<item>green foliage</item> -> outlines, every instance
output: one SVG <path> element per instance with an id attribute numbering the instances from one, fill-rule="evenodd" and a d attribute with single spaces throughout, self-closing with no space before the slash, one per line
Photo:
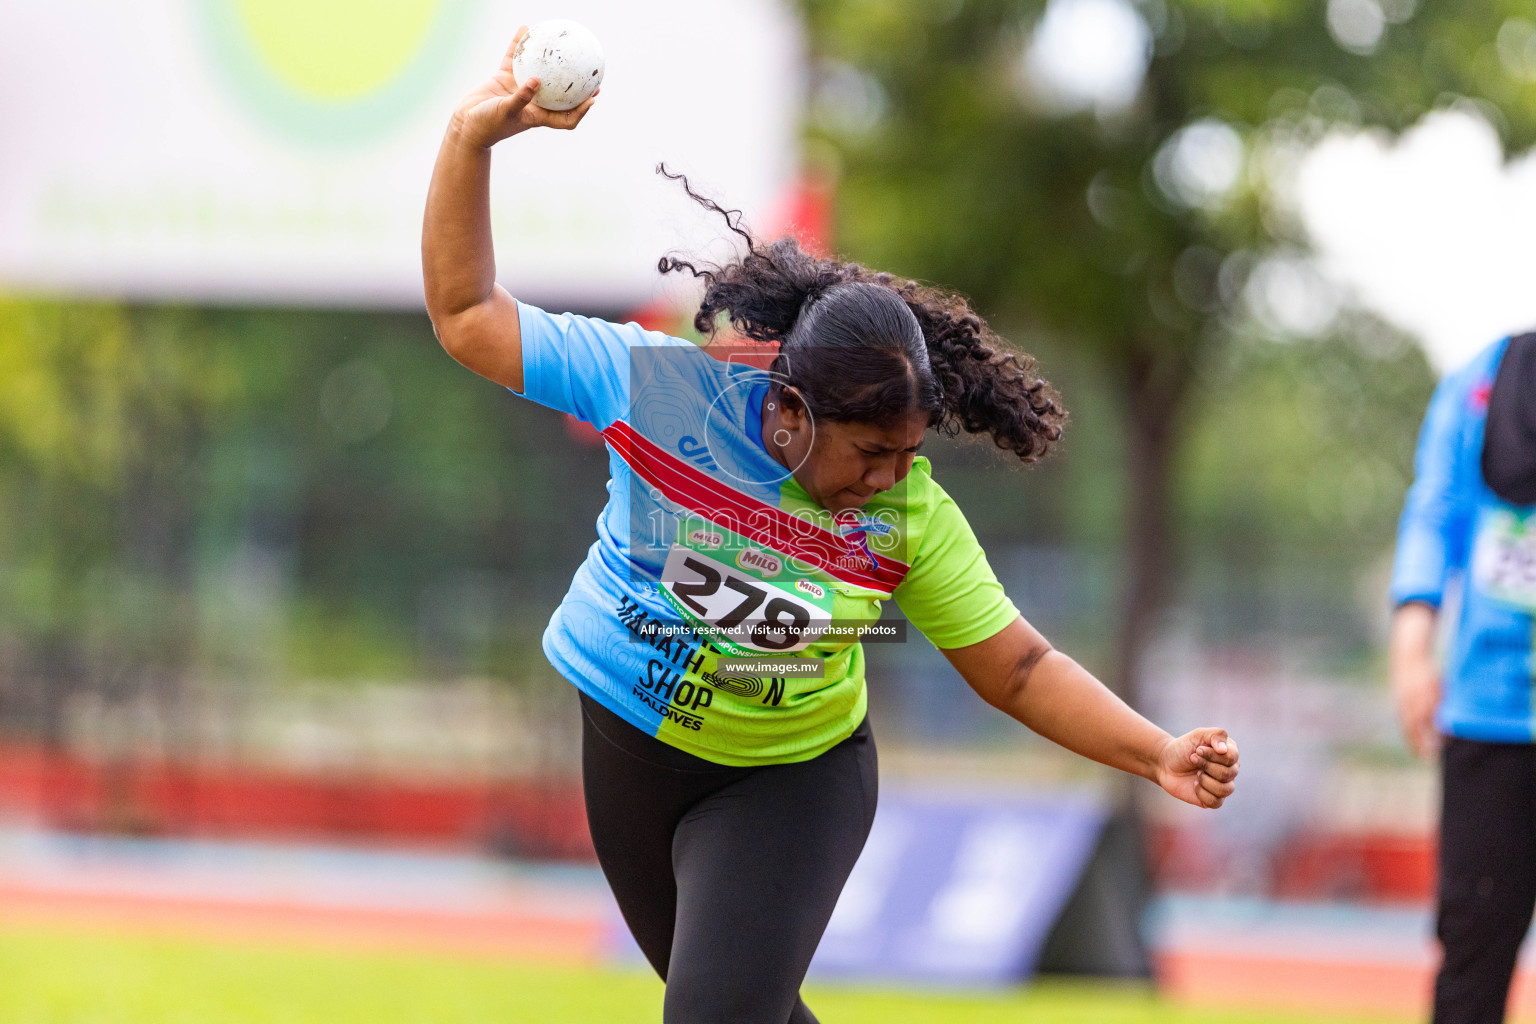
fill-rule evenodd
<path id="1" fill-rule="evenodd" d="M 1126 593 L 1116 685 L 1133 692 L 1138 664 L 1179 567 L 1176 487 L 1184 443 L 1233 345 L 1251 331 L 1245 293 L 1251 271 L 1269 254 L 1306 248 L 1284 185 L 1304 150 L 1335 126 L 1403 129 L 1433 107 L 1464 106 L 1494 122 L 1513 151 L 1536 142 L 1536 78 L 1528 58 L 1529 9 L 1511 0 L 1478 0 L 1454 5 L 1382 0 L 1379 39 L 1330 30 L 1330 5 L 1319 0 L 1138 0 L 1132 5 L 1151 37 L 1151 55 L 1136 99 L 1121 109 L 1064 106 L 1025 73 L 1031 33 L 1047 8 L 1043 0 L 802 0 L 813 43 L 812 153 L 839 172 L 838 243 L 853 259 L 965 292 L 995 325 L 1074 367 L 1090 366 L 1123 419 L 1124 520 Z M 1350 455 L 1348 442 L 1306 445 L 1321 411 L 1294 405 L 1311 400 L 1303 390 L 1288 409 L 1269 401 L 1272 432 L 1294 435 L 1299 446 L 1260 462 L 1238 444 L 1248 433 L 1208 434 L 1200 443 L 1225 449 L 1196 453 L 1194 505 L 1216 505 L 1199 480 L 1217 480 L 1223 461 L 1251 486 L 1217 517 L 1230 526 L 1262 515 L 1293 525 L 1259 531 L 1300 544 L 1302 534 L 1355 538 L 1380 527 L 1392 478 L 1377 448 Z M 1350 442 L 1405 442 L 1345 433 Z M 1343 529 L 1319 515 L 1343 516 Z M 1325 346 L 1304 351 L 1327 360 Z"/>
<path id="2" fill-rule="evenodd" d="M 0 518 L 13 525 L 0 536 L 0 642 L 17 674 L 0 676 L 0 707 L 10 728 L 27 728 L 28 700 L 54 723 L 71 689 L 164 689 L 187 675 L 370 678 L 495 672 L 519 679 L 537 671 L 537 640 L 549 612 L 589 541 L 607 477 L 603 452 L 571 441 L 560 418 L 462 370 L 438 348 L 425 317 L 297 311 L 139 309 L 14 299 L 0 302 Z M 37 699 L 10 695 L 31 686 Z"/>
<path id="3" fill-rule="evenodd" d="M 1363 318 L 1350 318 L 1339 335 L 1290 343 L 1250 339 L 1232 347 L 1202 377 L 1179 479 L 1179 521 L 1191 564 L 1180 591 L 1183 604 L 1198 609 L 1202 632 L 1209 641 L 1251 643 L 1258 636 L 1302 638 L 1341 675 L 1379 675 L 1378 650 L 1386 609 L 1385 576 L 1405 491 L 1410 482 L 1417 432 L 1437 377 L 1420 348 L 1391 329 Z"/>
<path id="4" fill-rule="evenodd" d="M 1355 324 L 1352 335 L 1289 343 L 1257 342 L 1234 348 L 1202 381 L 1205 398 L 1183 463 L 1182 518 L 1192 535 L 1204 535 L 1228 550 L 1233 567 L 1262 565 L 1283 552 L 1288 559 L 1358 564 L 1361 554 L 1376 559 L 1388 549 L 1411 473 L 1417 430 L 1437 377 L 1420 348 L 1382 325 Z"/>
<path id="5" fill-rule="evenodd" d="M 12 527 L 0 542 L 0 558 L 9 570 L 0 577 L 0 618 L 11 626 L 43 635 L 83 632 L 90 641 L 148 652 L 176 647 L 178 637 L 156 599 L 167 595 L 157 579 L 183 576 L 185 566 L 166 533 L 192 514 L 185 485 L 193 469 L 186 459 L 201 432 L 234 398 L 231 380 L 208 361 L 206 345 L 189 317 L 170 311 L 148 324 L 116 306 L 0 302 L 0 373 L 7 384 L 0 392 L 0 497 Z"/>
<path id="6" fill-rule="evenodd" d="M 1004 321 L 1037 323 L 1102 353 L 1113 368 L 1129 353 L 1153 345 L 1194 358 L 1233 312 L 1237 290 L 1209 281 L 1178 282 L 1180 257 L 1196 244 L 1210 247 L 1219 260 L 1236 251 L 1299 241 L 1265 167 L 1277 150 L 1339 123 L 1404 128 L 1432 107 L 1467 98 L 1482 104 L 1515 150 L 1536 142 L 1536 83 L 1501 66 L 1496 41 L 1506 20 L 1521 13 L 1520 3 L 1490 0 L 1454 5 L 1424 4 L 1403 23 L 1387 25 L 1378 49 L 1369 57 L 1345 51 L 1329 36 L 1325 4 L 1298 0 L 1148 0 L 1138 8 L 1157 40 L 1140 97 L 1124 112 L 1054 115 L 1019 84 L 1027 33 L 1044 6 L 1031 0 L 803 0 L 821 67 L 852 66 L 870 83 L 884 111 L 873 125 L 840 129 L 834 110 L 816 120 L 815 137 L 835 147 L 843 173 L 837 222 L 842 247 L 872 264 L 957 287 Z M 1158 185 L 1157 154 L 1179 129 L 1205 117 L 1236 128 L 1247 147 L 1246 173 L 1233 194 L 1209 205 L 1190 204 Z"/>
<path id="7" fill-rule="evenodd" d="M 1328 337 L 1282 340 L 1246 335 L 1208 361 L 1194 386 L 1186 440 L 1173 483 L 1174 527 L 1187 564 L 1171 595 L 1180 604 L 1198 611 L 1203 634 L 1214 642 L 1251 642 L 1261 635 L 1305 636 L 1329 652 L 1352 652 L 1374 643 L 1384 608 L 1382 565 L 1390 554 L 1419 427 L 1437 376 L 1421 349 L 1401 333 L 1367 317 L 1349 316 Z M 1032 468 L 1016 467 L 982 443 L 929 444 L 945 487 L 960 503 L 996 565 L 1006 548 L 1023 543 L 1074 552 L 1076 571 L 1120 574 L 1114 559 L 1126 509 L 1120 438 L 1125 413 L 1087 355 L 1053 347 L 1039 350 L 1047 373 L 1073 401 L 1073 415 L 1061 453 Z M 1099 594 L 1093 608 L 1031 608 L 1025 614 L 1082 660 L 1100 663 L 1114 653 L 1103 649 L 1103 609 L 1116 581 L 1083 578 L 1072 586 Z"/>

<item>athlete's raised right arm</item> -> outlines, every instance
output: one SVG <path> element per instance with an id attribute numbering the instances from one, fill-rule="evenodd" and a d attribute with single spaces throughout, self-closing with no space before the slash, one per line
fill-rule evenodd
<path id="1" fill-rule="evenodd" d="M 554 113 L 530 102 L 539 84 L 535 78 L 518 85 L 512 73 L 512 55 L 529 29 L 520 28 L 493 76 L 459 102 L 445 136 L 432 175 L 423 223 L 422 254 L 426 305 L 439 341 L 450 355 L 473 372 L 518 391 L 523 390 L 521 335 L 516 301 L 496 282 L 490 218 L 489 183 L 492 146 L 531 127 L 574 128 L 592 106 L 595 96 L 573 110 Z"/>

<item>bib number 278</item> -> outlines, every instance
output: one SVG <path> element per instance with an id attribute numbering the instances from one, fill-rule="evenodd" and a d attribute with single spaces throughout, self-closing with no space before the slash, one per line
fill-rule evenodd
<path id="1" fill-rule="evenodd" d="M 677 545 L 669 554 L 663 574 L 663 585 L 680 608 L 726 641 L 749 649 L 767 652 L 791 652 L 803 649 L 823 632 L 831 617 L 826 610 L 788 590 L 773 586 L 691 549 Z"/>

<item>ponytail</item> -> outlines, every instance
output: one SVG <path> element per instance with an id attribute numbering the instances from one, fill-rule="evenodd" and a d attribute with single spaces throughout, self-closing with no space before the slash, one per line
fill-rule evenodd
<path id="1" fill-rule="evenodd" d="M 1010 350 L 972 309 L 963 297 L 907 281 L 888 282 L 904 298 L 920 324 L 934 372 L 941 382 L 945 398 L 943 418 L 936 428 L 950 437 L 962 432 L 991 435 L 996 445 L 1029 463 L 1045 456 L 1060 438 L 1067 414 L 1056 391 L 1040 376 L 1034 356 Z"/>
<path id="2" fill-rule="evenodd" d="M 991 436 L 997 446 L 1029 463 L 1043 457 L 1060 438 L 1066 414 L 1055 391 L 1039 376 L 1033 356 L 1009 350 L 960 296 L 848 262 L 811 256 L 790 236 L 762 246 L 742 224 L 741 210 L 727 210 L 694 190 L 685 175 L 670 172 L 663 163 L 657 173 L 680 184 L 691 199 L 720 216 L 746 247 L 742 257 L 719 266 L 702 266 L 670 254 L 658 262 L 660 273 L 687 272 L 706 286 L 693 325 L 712 338 L 723 313 L 741 336 L 781 346 L 771 370 L 779 384 L 793 384 L 813 414 L 838 422 L 894 423 L 913 411 L 927 412 L 930 425 L 950 438 L 962 432 Z"/>
<path id="3" fill-rule="evenodd" d="M 669 171 L 664 164 L 657 165 L 657 173 L 680 184 L 690 199 L 724 219 L 728 229 L 744 243 L 747 251 L 738 261 L 715 267 L 702 267 L 673 255 L 663 256 L 657 266 L 662 275 L 680 270 L 705 282 L 705 293 L 693 321 L 695 328 L 707 336 L 714 335 L 720 313 L 727 313 L 732 327 L 745 337 L 764 342 L 783 343 L 806 304 L 838 284 L 856 279 L 862 268 L 829 260 L 817 260 L 805 253 L 792 237 L 783 237 L 763 247 L 743 226 L 741 210 L 728 210 L 693 189 L 685 175 Z"/>

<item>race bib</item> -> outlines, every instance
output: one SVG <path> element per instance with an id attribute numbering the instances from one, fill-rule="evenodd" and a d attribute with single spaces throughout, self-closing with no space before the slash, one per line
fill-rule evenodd
<path id="1" fill-rule="evenodd" d="M 729 530 L 684 519 L 663 567 L 661 588 L 668 601 L 681 616 L 725 651 L 738 656 L 793 653 L 804 650 L 824 633 L 832 621 L 833 593 L 830 587 L 803 571 L 791 559 L 752 543 Z"/>
<path id="2" fill-rule="evenodd" d="M 1478 533 L 1472 561 L 1472 577 L 1477 588 L 1492 598 L 1536 612 L 1536 515 L 1521 516 L 1503 510 L 1486 513 Z"/>

